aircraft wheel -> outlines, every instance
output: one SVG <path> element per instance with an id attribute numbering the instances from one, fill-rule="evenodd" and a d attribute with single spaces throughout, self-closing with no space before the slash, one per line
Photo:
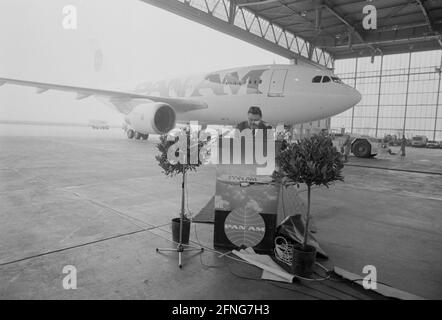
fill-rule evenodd
<path id="1" fill-rule="evenodd" d="M 133 130 L 129 129 L 126 133 L 128 138 L 130 139 L 134 138 L 135 132 Z"/>
<path id="2" fill-rule="evenodd" d="M 356 157 L 363 158 L 369 158 L 371 155 L 371 146 L 368 141 L 364 140 L 359 140 L 355 142 L 353 146 L 353 152 Z"/>
<path id="3" fill-rule="evenodd" d="M 143 140 L 148 140 L 149 134 L 143 134 L 142 137 Z"/>
<path id="4" fill-rule="evenodd" d="M 143 135 L 138 132 L 135 132 L 135 134 L 134 138 L 138 140 L 141 139 L 142 136 Z"/>

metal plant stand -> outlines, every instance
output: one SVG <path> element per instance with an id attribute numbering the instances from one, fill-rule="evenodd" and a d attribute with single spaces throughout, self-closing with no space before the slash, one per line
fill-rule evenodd
<path id="1" fill-rule="evenodd" d="M 165 252 L 178 252 L 178 264 L 179 268 L 182 268 L 182 253 L 186 251 L 198 251 L 203 252 L 204 248 L 182 243 L 183 219 L 184 221 L 185 215 L 185 180 L 186 174 L 185 172 L 183 173 L 182 188 L 181 209 L 180 216 L 180 221 L 179 242 L 176 248 L 156 248 L 156 252 L 164 251 Z"/>

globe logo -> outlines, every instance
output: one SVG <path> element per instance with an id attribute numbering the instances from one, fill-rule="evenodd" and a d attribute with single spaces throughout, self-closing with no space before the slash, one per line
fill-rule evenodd
<path id="1" fill-rule="evenodd" d="M 226 218 L 224 226 L 224 230 L 227 237 L 233 244 L 239 247 L 253 247 L 259 244 L 265 236 L 265 222 L 258 212 L 244 208 L 235 208 Z"/>

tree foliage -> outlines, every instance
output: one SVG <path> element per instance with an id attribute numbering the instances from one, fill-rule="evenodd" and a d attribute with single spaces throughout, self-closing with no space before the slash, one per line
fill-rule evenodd
<path id="1" fill-rule="evenodd" d="M 178 174 L 184 174 L 190 171 L 196 171 L 197 168 L 203 164 L 204 159 L 201 159 L 200 154 L 204 153 L 204 149 L 207 142 L 205 141 L 199 141 L 197 135 L 192 137 L 188 130 L 182 130 L 180 135 L 172 139 L 168 138 L 167 134 L 160 137 L 160 141 L 157 145 L 157 147 L 159 154 L 155 157 L 158 162 L 159 166 L 163 169 L 163 173 L 167 176 L 172 177 Z M 182 148 L 177 148 L 174 155 L 182 160 L 180 161 L 171 161 L 168 157 L 168 152 L 170 148 L 177 144 L 180 139 L 187 139 L 187 143 L 178 145 Z M 192 154 L 197 155 L 197 159 L 196 163 L 191 163 Z"/>
<path id="2" fill-rule="evenodd" d="M 344 166 L 342 156 L 333 145 L 330 137 L 322 135 L 316 135 L 293 142 L 287 143 L 285 147 L 281 152 L 278 158 L 280 166 L 280 171 L 275 174 L 278 179 L 298 184 L 303 183 L 310 187 L 313 185 L 323 185 L 327 187 L 334 181 L 343 181 L 342 170 Z"/>

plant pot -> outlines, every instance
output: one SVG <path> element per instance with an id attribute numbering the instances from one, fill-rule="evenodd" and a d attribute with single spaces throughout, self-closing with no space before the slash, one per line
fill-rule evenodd
<path id="1" fill-rule="evenodd" d="M 313 269 L 316 259 L 316 248 L 310 245 L 306 245 L 305 251 L 302 246 L 295 246 L 293 250 L 292 269 L 292 273 L 299 276 L 304 277 L 309 277 L 313 274 Z"/>
<path id="2" fill-rule="evenodd" d="M 181 218 L 174 218 L 171 225 L 172 227 L 172 233 L 173 241 L 177 243 L 181 242 L 180 241 L 180 222 Z M 185 218 L 184 220 L 183 218 L 182 240 L 182 244 L 187 244 L 189 243 L 190 231 L 191 224 L 190 220 Z"/>

